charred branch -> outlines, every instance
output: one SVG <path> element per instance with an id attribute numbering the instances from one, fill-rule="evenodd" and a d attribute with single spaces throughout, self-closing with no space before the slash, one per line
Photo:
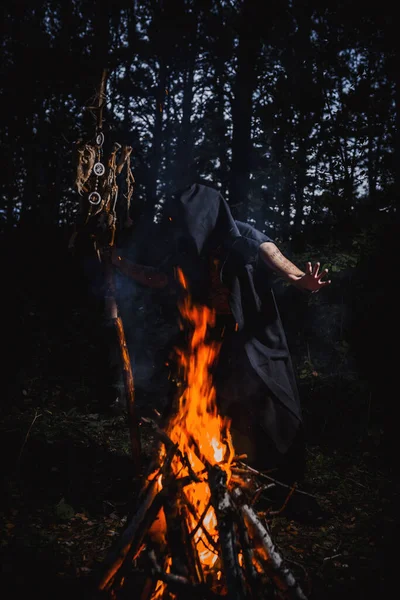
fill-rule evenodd
<path id="1" fill-rule="evenodd" d="M 183 520 L 182 512 L 180 506 L 182 506 L 177 497 L 165 496 L 163 506 L 167 527 L 167 531 L 166 535 L 168 547 L 172 557 L 172 570 L 176 573 L 185 577 L 189 578 L 190 569 L 188 564 L 186 547 L 184 535 Z"/>
<path id="2" fill-rule="evenodd" d="M 227 480 L 226 472 L 216 465 L 209 470 L 209 484 L 211 491 L 212 503 L 217 517 L 220 549 L 228 593 L 230 600 L 244 600 L 246 597 L 242 571 L 239 562 L 238 553 L 239 549 L 237 541 L 235 522 L 235 509 L 230 497 L 226 484 Z"/>
<path id="3" fill-rule="evenodd" d="M 177 457 L 177 446 L 166 436 L 168 446 L 163 463 L 148 482 L 139 499 L 135 514 L 109 557 L 106 570 L 98 589 L 111 593 L 118 592 L 126 578 L 134 575 L 139 564 L 147 565 L 140 600 L 150 600 L 162 582 L 179 598 L 217 599 L 222 597 L 218 593 L 226 593 L 230 600 L 266 600 L 273 595 L 283 600 L 307 600 L 303 591 L 273 541 L 267 524 L 257 514 L 251 506 L 251 495 L 240 488 L 227 483 L 227 473 L 220 467 L 207 465 L 208 483 L 212 498 L 204 507 L 200 515 L 183 490 L 186 485 L 195 483 L 190 475 L 179 477 L 173 472 L 172 461 Z M 209 573 L 205 576 L 195 540 L 200 529 L 203 545 L 220 558 L 219 564 L 211 578 Z M 218 538 L 214 538 L 203 523 L 209 510 L 214 510 L 217 521 Z M 152 526 L 159 518 L 165 524 L 161 542 L 151 531 Z M 222 580 L 216 573 L 222 568 Z"/>
<path id="4" fill-rule="evenodd" d="M 167 450 L 174 448 L 174 451 L 180 459 L 182 463 L 188 470 L 189 474 L 194 482 L 200 482 L 198 475 L 194 471 L 187 456 L 182 453 L 174 443 L 165 431 L 159 427 L 155 421 L 149 418 L 143 418 L 142 416 L 142 421 L 150 425 L 159 441 L 164 445 Z"/>
<path id="5" fill-rule="evenodd" d="M 219 554 L 219 549 L 218 545 L 214 540 L 208 531 L 206 527 L 202 527 L 202 533 L 203 533 L 208 543 L 211 546 L 210 550 L 214 551 L 217 554 Z M 194 507 L 184 495 L 182 499 L 191 515 L 197 520 L 198 516 L 196 509 Z"/>
<path id="6" fill-rule="evenodd" d="M 163 571 L 157 561 L 157 559 L 154 551 L 150 549 L 148 556 L 152 566 L 152 573 L 158 579 L 168 584 L 169 589 L 173 592 L 185 594 L 184 598 L 192 597 L 200 600 L 217 600 L 223 597 L 215 593 L 202 583 L 198 584 L 193 584 L 188 578 L 171 573 L 167 573 Z"/>
<path id="7" fill-rule="evenodd" d="M 204 583 L 204 575 L 199 555 L 198 554 L 194 545 L 193 531 L 190 532 L 188 526 L 188 520 L 189 518 L 187 506 L 183 505 L 181 506 L 182 516 L 182 523 L 184 542 L 187 555 L 187 561 L 189 569 L 190 578 L 193 583 Z"/>
<path id="8" fill-rule="evenodd" d="M 255 561 L 254 552 L 249 537 L 247 529 L 244 523 L 243 519 L 238 519 L 238 528 L 239 538 L 243 554 L 243 558 L 246 576 L 246 583 L 250 590 L 252 598 L 259 598 L 262 600 L 266 597 L 263 592 L 262 581 L 255 567 Z"/>
<path id="9" fill-rule="evenodd" d="M 157 483 L 155 479 L 149 482 L 141 503 L 138 508 L 129 524 L 118 540 L 114 548 L 112 548 L 104 562 L 105 571 L 98 586 L 99 590 L 104 590 L 109 589 L 112 585 L 115 577 L 127 558 L 128 554 L 132 554 L 132 547 L 135 553 L 139 549 L 145 534 L 156 517 L 162 506 L 162 497 L 161 492 L 157 492 Z"/>

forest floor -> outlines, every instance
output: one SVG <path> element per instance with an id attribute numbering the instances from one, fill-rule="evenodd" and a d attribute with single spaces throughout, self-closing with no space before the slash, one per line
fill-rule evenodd
<path id="1" fill-rule="evenodd" d="M 76 265 L 65 258 L 61 251 L 48 252 L 48 238 L 41 253 L 18 253 L 19 239 L 6 249 L 14 258 L 4 276 L 10 294 L 3 343 L 6 352 L 2 359 L 5 377 L 10 377 L 9 394 L 0 407 L 0 454 L 2 461 L 2 486 L 0 500 L 0 540 L 1 592 L 6 599 L 35 594 L 42 598 L 92 599 L 97 572 L 108 550 L 123 529 L 138 488 L 133 472 L 127 423 L 124 417 L 101 410 L 98 393 L 102 385 L 101 332 L 95 337 L 98 321 L 92 300 L 88 301 L 84 282 L 76 276 Z M 396 571 L 396 555 L 392 548 L 396 544 L 400 484 L 383 452 L 379 428 L 365 432 L 362 441 L 345 434 L 342 425 L 353 420 L 338 414 L 338 425 L 328 438 L 323 431 L 309 440 L 307 451 L 308 469 L 304 489 L 318 497 L 319 504 L 330 515 L 322 523 L 293 520 L 282 514 L 270 520 L 273 538 L 302 584 L 310 600 L 365 599 L 389 596 L 389 579 Z M 144 469 L 154 443 L 150 429 L 144 424 L 141 429 Z M 146 410 L 156 408 L 152 398 L 148 401 L 143 397 L 137 406 L 142 416 L 150 416 Z M 346 405 L 351 403 L 345 396 L 341 401 Z M 8 338 L 6 325 L 11 325 Z"/>
<path id="2" fill-rule="evenodd" d="M 42 598 L 93 597 L 95 575 L 110 546 L 124 526 L 136 489 L 130 452 L 127 424 L 124 416 L 112 416 L 74 409 L 62 412 L 54 401 L 45 408 L 31 408 L 31 398 L 25 396 L 25 409 L 16 408 L 3 418 L 0 434 L 2 456 L 5 460 L 3 500 L 0 516 L 2 534 L 0 545 L 2 572 L 2 589 L 8 585 L 8 598 L 35 591 Z M 349 453 L 314 446 L 308 448 L 307 490 L 317 496 L 320 506 L 330 514 L 323 523 L 299 522 L 282 515 L 274 517 L 270 522 L 273 537 L 311 599 L 356 598 L 373 598 L 383 594 L 385 583 L 385 554 L 395 521 L 390 509 L 397 502 L 399 490 L 387 474 L 378 466 L 373 452 Z M 144 463 L 149 456 L 154 441 L 150 431 L 144 425 L 141 429 Z"/>

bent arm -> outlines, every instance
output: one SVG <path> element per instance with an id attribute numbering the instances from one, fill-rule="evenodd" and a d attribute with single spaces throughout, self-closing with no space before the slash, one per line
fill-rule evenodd
<path id="1" fill-rule="evenodd" d="M 118 268 L 120 272 L 136 281 L 144 286 L 154 288 L 165 288 L 169 281 L 167 275 L 155 269 L 156 268 L 136 264 L 123 257 L 119 256 L 115 252 L 112 256 L 112 263 Z"/>

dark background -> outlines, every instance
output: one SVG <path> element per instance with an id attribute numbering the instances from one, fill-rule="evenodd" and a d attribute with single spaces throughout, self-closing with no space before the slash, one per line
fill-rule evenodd
<path id="1" fill-rule="evenodd" d="M 192 180 L 202 181 L 221 190 L 236 218 L 246 220 L 275 239 L 279 247 L 302 269 L 307 260 L 318 261 L 330 269 L 331 287 L 309 298 L 277 282 L 276 292 L 298 376 L 310 446 L 322 446 L 328 455 L 337 450 L 372 461 L 371 469 L 383 469 L 391 481 L 397 481 L 398 426 L 396 421 L 398 352 L 397 304 L 399 241 L 399 65 L 396 22 L 388 3 L 309 2 L 301 0 L 219 2 L 190 0 L 129 2 L 120 0 L 108 5 L 80 0 L 54 2 L 2 2 L 0 87 L 1 113 L 0 235 L 3 279 L 3 363 L 6 385 L 1 410 L 4 432 L 18 431 L 4 437 L 4 457 L 18 455 L 34 410 L 103 414 L 111 397 L 106 338 L 102 326 L 102 302 L 90 289 L 90 273 L 83 268 L 81 257 L 68 251 L 68 242 L 80 207 L 74 185 L 77 140 L 93 136 L 94 119 L 84 108 L 94 100 L 104 66 L 109 69 L 105 129 L 106 137 L 133 146 L 131 163 L 136 182 L 130 217 L 158 214 L 168 193 Z M 135 338 L 138 407 L 145 413 L 164 404 L 157 387 L 159 372 L 153 365 L 160 327 L 151 329 L 159 310 L 147 293 L 135 289 L 132 321 L 124 323 Z M 383 534 L 389 546 L 394 527 Z"/>

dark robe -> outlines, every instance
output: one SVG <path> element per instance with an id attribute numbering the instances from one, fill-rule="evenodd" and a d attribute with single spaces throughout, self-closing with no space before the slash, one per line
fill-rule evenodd
<path id="1" fill-rule="evenodd" d="M 261 243 L 273 240 L 246 224 L 235 221 L 226 202 L 218 191 L 203 185 L 195 184 L 167 201 L 164 208 L 164 221 L 160 240 L 163 257 L 158 266 L 170 271 L 172 265 L 181 267 L 187 278 L 195 301 L 208 304 L 210 285 L 210 258 L 217 256 L 220 262 L 220 282 L 228 289 L 231 317 L 223 316 L 221 322 L 227 324 L 215 376 L 217 395 L 221 411 L 232 418 L 232 426 L 239 446 L 235 451 L 248 450 L 245 439 L 255 442 L 252 449 L 256 456 L 254 463 L 266 467 L 280 461 L 277 457 L 287 454 L 301 431 L 301 411 L 295 377 L 286 338 L 272 288 L 273 274 L 259 257 L 258 250 Z"/>

